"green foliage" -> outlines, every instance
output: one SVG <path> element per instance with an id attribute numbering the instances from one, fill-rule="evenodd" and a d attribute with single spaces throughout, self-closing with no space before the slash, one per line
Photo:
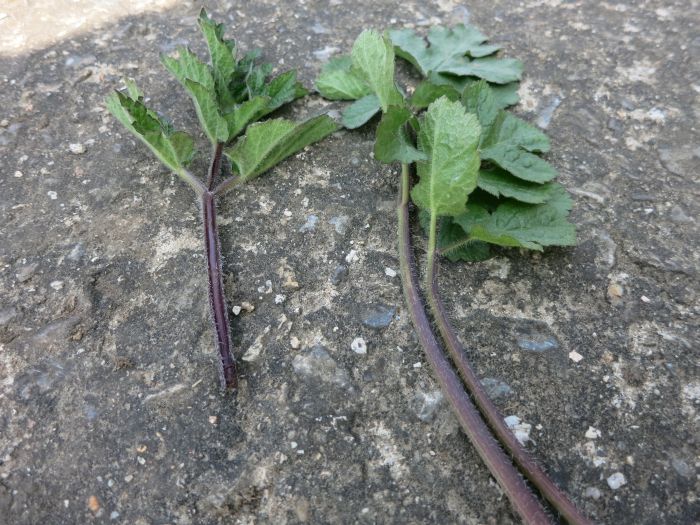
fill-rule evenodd
<path id="1" fill-rule="evenodd" d="M 407 163 L 411 163 L 420 160 L 427 160 L 426 154 L 418 150 L 412 145 L 407 133 L 405 124 L 414 118 L 410 110 L 397 106 L 390 106 L 388 110 L 383 116 L 376 133 L 376 140 L 374 150 L 374 154 L 376 159 L 382 162 L 389 163 L 396 161 Z"/>
<path id="2" fill-rule="evenodd" d="M 302 149 L 308 145 L 325 137 L 339 128 L 338 124 L 325 114 L 299 123 L 283 119 L 276 119 L 254 124 L 248 127 L 246 135 L 233 146 L 224 151 L 231 161 L 236 171 L 243 181 L 247 181 L 263 173 L 284 159 Z"/>
<path id="3" fill-rule="evenodd" d="M 374 31 L 365 31 L 356 39 L 351 56 L 335 57 L 324 67 L 316 83 L 319 92 L 330 100 L 355 100 L 343 113 L 343 125 L 351 129 L 363 125 L 381 110 L 383 116 L 377 128 L 374 155 L 381 162 L 416 162 L 419 179 L 411 194 L 413 201 L 423 210 L 421 222 L 433 212 L 439 217 L 437 243 L 439 251 L 451 260 L 475 261 L 489 257 L 489 244 L 539 250 L 548 245 L 571 245 L 575 240 L 575 228 L 566 220 L 571 202 L 561 186 L 551 182 L 557 175 L 556 170 L 538 155 L 550 151 L 549 139 L 542 131 L 504 110 L 519 101 L 517 90 L 523 67 L 520 61 L 495 57 L 499 46 L 489 45 L 485 36 L 473 27 L 460 25 L 453 28 L 435 27 L 428 31 L 427 41 L 411 29 L 389 31 L 395 54 L 411 63 L 425 77 L 406 102 L 394 83 L 394 56 L 385 37 Z M 415 114 L 427 108 L 427 112 L 419 121 Z M 413 142 L 414 131 L 417 135 L 417 147 Z"/>
<path id="4" fill-rule="evenodd" d="M 114 92 L 107 98 L 106 105 L 110 111 L 127 129 L 148 146 L 158 159 L 175 173 L 182 174 L 183 170 L 191 161 L 195 154 L 194 141 L 189 135 L 181 131 L 175 131 L 171 125 L 145 106 L 143 102 L 143 97 L 133 81 L 127 81 L 128 94 Z"/>
<path id="5" fill-rule="evenodd" d="M 199 121 L 206 135 L 213 144 L 231 145 L 246 130 L 248 134 L 226 150 L 243 182 L 257 176 L 295 152 L 335 131 L 339 126 L 327 116 L 319 116 L 299 123 L 281 119 L 249 125 L 294 99 L 306 95 L 307 91 L 297 80 L 296 71 L 290 71 L 268 79 L 273 67 L 269 64 L 255 64 L 261 53 L 257 50 L 246 53 L 239 61 L 236 56 L 237 48 L 235 42 L 224 38 L 224 26 L 211 20 L 203 8 L 199 16 L 198 23 L 209 49 L 211 64 L 206 64 L 187 48 L 180 48 L 175 57 L 161 56 L 163 64 L 191 95 Z M 127 94 L 116 92 L 110 95 L 106 102 L 107 107 L 124 126 L 146 144 L 164 164 L 179 175 L 198 192 L 206 191 L 204 185 L 185 169 L 195 154 L 193 139 L 185 133 L 173 131 L 172 126 L 143 104 L 143 97 L 133 81 L 126 81 Z"/>
<path id="6" fill-rule="evenodd" d="M 481 130 L 476 116 L 466 113 L 464 107 L 458 102 L 451 102 L 445 96 L 431 104 L 421 120 L 418 136 L 418 149 L 427 155 L 427 160 L 417 163 L 417 172 L 420 179 L 411 192 L 412 199 L 421 209 L 428 210 L 436 216 L 457 215 L 464 212 L 468 195 L 476 188 L 478 171 L 480 162 L 477 150 Z"/>
<path id="7" fill-rule="evenodd" d="M 522 74 L 522 62 L 512 59 L 500 59 L 488 56 L 496 52 L 500 47 L 484 44 L 487 38 L 474 27 L 461 25 L 452 28 L 434 27 L 429 30 L 427 42 L 413 30 L 407 29 L 390 31 L 390 37 L 398 55 L 413 64 L 425 77 L 433 73 L 447 73 L 455 75 L 479 77 L 494 83 L 503 84 L 519 80 Z"/>
<path id="8" fill-rule="evenodd" d="M 387 38 L 372 30 L 364 30 L 354 43 L 351 54 L 352 62 L 352 70 L 371 90 L 378 98 L 382 109 L 385 113 L 390 105 L 401 105 L 403 100 L 394 83 L 394 48 Z"/>

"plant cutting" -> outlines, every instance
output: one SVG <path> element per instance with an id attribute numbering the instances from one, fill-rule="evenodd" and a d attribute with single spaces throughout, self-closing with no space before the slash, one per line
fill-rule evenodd
<path id="1" fill-rule="evenodd" d="M 339 126 L 325 114 L 297 122 L 279 118 L 256 122 L 286 104 L 307 94 L 307 90 L 299 83 L 293 70 L 271 78 L 272 68 L 271 64 L 257 64 L 259 51 L 248 52 L 239 59 L 236 41 L 224 39 L 224 25 L 215 23 L 202 8 L 198 21 L 210 54 L 211 63 L 207 64 L 185 47 L 178 49 L 176 57 L 162 56 L 161 61 L 190 95 L 203 131 L 211 144 L 212 152 L 207 177 L 197 178 L 188 169 L 196 155 L 194 136 L 175 129 L 167 120 L 145 105 L 144 97 L 131 79 L 126 81 L 126 92 L 115 91 L 106 99 L 107 108 L 127 129 L 147 146 L 163 164 L 192 188 L 202 207 L 204 243 L 207 263 L 209 299 L 217 349 L 221 386 L 234 391 L 238 385 L 235 359 L 232 349 L 228 311 L 224 290 L 219 236 L 216 219 L 216 204 L 219 197 L 239 185 L 251 181 L 294 153 L 334 132 Z M 233 173 L 221 180 L 224 165 L 221 158 L 225 155 L 230 161 Z"/>
<path id="2" fill-rule="evenodd" d="M 550 519 L 509 458 L 493 438 L 491 431 L 525 476 L 569 523 L 590 523 L 547 476 L 504 423 L 501 415 L 487 396 L 460 343 L 442 305 L 437 284 L 438 259 L 441 255 L 452 261 L 478 261 L 491 257 L 490 245 L 538 250 L 551 245 L 567 246 L 575 243 L 575 227 L 566 220 L 572 204 L 563 187 L 553 182 L 557 171 L 538 155 L 549 150 L 549 141 L 544 133 L 504 109 L 517 102 L 517 83 L 522 73 L 522 64 L 517 60 L 497 58 L 498 47 L 487 43 L 486 37 L 473 27 L 461 25 L 454 28 L 435 27 L 429 30 L 427 42 L 412 30 L 396 30 L 383 35 L 368 29 L 357 38 L 349 56 L 336 57 L 324 66 L 316 83 L 318 91 L 329 100 L 354 100 L 343 112 L 342 123 L 349 129 L 359 127 L 381 112 L 374 149 L 375 159 L 388 163 L 401 162 L 397 211 L 399 252 L 404 294 L 421 345 L 466 434 L 525 523 L 548 523 Z M 411 241 L 409 200 L 420 210 L 420 221 L 429 236 L 423 278 L 430 317 L 421 297 Z M 408 60 L 424 78 L 409 98 L 395 81 L 395 55 Z M 459 380 L 438 341 L 439 333 L 464 383 Z M 411 188 L 411 167 L 417 172 L 418 182 Z M 434 332 L 429 318 L 433 318 L 439 331 Z"/>

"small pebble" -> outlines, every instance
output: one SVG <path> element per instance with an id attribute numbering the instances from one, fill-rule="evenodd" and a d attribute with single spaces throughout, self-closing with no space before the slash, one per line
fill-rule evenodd
<path id="1" fill-rule="evenodd" d="M 141 456 L 137 456 L 137 461 L 140 465 L 144 465 L 146 462 L 145 458 L 144 458 Z"/>
<path id="2" fill-rule="evenodd" d="M 292 336 L 290 339 L 290 345 L 292 349 L 298 349 L 300 346 L 300 341 L 296 336 Z"/>
<path id="3" fill-rule="evenodd" d="M 252 304 L 246 301 L 245 301 L 241 303 L 241 308 L 247 312 L 249 313 L 253 311 L 256 308 Z"/>
<path id="4" fill-rule="evenodd" d="M 391 268 L 387 267 L 385 269 L 385 275 L 392 278 L 397 276 L 397 272 Z"/>
<path id="5" fill-rule="evenodd" d="M 585 437 L 588 439 L 595 439 L 600 438 L 601 434 L 600 430 L 596 429 L 595 427 L 589 426 L 588 430 L 585 433 Z"/>
<path id="6" fill-rule="evenodd" d="M 64 282 L 59 280 L 55 280 L 57 281 L 53 281 L 50 283 L 50 287 L 56 291 L 60 291 L 64 286 Z"/>
<path id="7" fill-rule="evenodd" d="M 642 295 L 640 299 L 641 299 L 642 302 L 646 303 L 650 303 L 651 301 L 652 300 L 647 297 L 648 296 Z"/>
<path id="8" fill-rule="evenodd" d="M 93 495 L 91 495 L 88 500 L 88 507 L 91 512 L 96 513 L 100 510 L 101 506 L 99 501 L 97 497 Z"/>
<path id="9" fill-rule="evenodd" d="M 620 303 L 624 292 L 622 286 L 617 283 L 612 283 L 608 285 L 607 294 L 609 301 L 610 299 L 611 304 L 615 305 Z"/>
<path id="10" fill-rule="evenodd" d="M 71 153 L 76 154 L 81 154 L 85 153 L 86 149 L 85 145 L 80 143 L 73 143 L 69 144 L 69 149 Z"/>
<path id="11" fill-rule="evenodd" d="M 112 511 L 110 515 L 110 519 L 112 520 L 116 520 L 120 515 L 120 513 L 116 511 Z"/>
<path id="12" fill-rule="evenodd" d="M 233 314 L 237 316 L 240 314 L 241 310 L 241 306 L 235 305 L 237 306 L 233 306 L 232 309 Z"/>
<path id="13" fill-rule="evenodd" d="M 275 304 L 282 304 L 286 300 L 286 296 L 285 295 L 277 294 L 275 297 Z"/>
<path id="14" fill-rule="evenodd" d="M 212 415 L 214 416 L 209 416 L 208 420 L 211 425 L 216 425 L 218 422 L 218 416 Z"/>
<path id="15" fill-rule="evenodd" d="M 127 483 L 130 483 L 133 479 L 133 475 L 129 475 L 131 474 L 128 475 L 124 477 L 124 481 Z"/>
<path id="16" fill-rule="evenodd" d="M 57 192 L 52 190 L 48 191 L 47 192 L 47 196 L 52 200 L 56 200 L 58 197 Z"/>
<path id="17" fill-rule="evenodd" d="M 587 487 L 584 493 L 584 496 L 597 500 L 601 497 L 601 493 L 599 489 L 595 487 Z"/>
<path id="18" fill-rule="evenodd" d="M 362 337 L 358 337 L 352 340 L 351 347 L 352 351 L 358 354 L 367 354 L 367 346 L 365 341 Z"/>
<path id="19" fill-rule="evenodd" d="M 532 426 L 529 424 L 521 421 L 519 417 L 514 415 L 504 417 L 504 421 L 508 427 L 512 430 L 514 435 L 521 445 L 525 445 L 530 439 L 530 434 Z"/>
<path id="20" fill-rule="evenodd" d="M 14 177 L 17 178 L 21 178 L 23 177 L 23 173 L 20 171 L 18 170 L 14 172 Z"/>
<path id="21" fill-rule="evenodd" d="M 356 250 L 353 249 L 346 255 L 345 260 L 348 263 L 358 262 L 359 258 Z"/>
<path id="22" fill-rule="evenodd" d="M 607 478 L 607 483 L 612 490 L 618 489 L 627 483 L 626 479 L 623 473 L 617 472 Z"/>
<path id="23" fill-rule="evenodd" d="M 575 351 L 571 351 L 568 355 L 569 358 L 576 363 L 580 362 L 583 358 L 583 356 L 577 352 Z"/>

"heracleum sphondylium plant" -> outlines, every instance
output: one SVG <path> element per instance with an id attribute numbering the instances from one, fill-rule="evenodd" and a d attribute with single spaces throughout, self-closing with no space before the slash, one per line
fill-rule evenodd
<path id="1" fill-rule="evenodd" d="M 222 387 L 233 390 L 237 388 L 236 364 L 232 349 L 228 312 L 224 291 L 219 239 L 216 218 L 216 198 L 240 184 L 246 183 L 265 172 L 289 156 L 335 131 L 339 127 L 330 117 L 323 115 L 297 122 L 280 118 L 256 122 L 289 102 L 306 95 L 307 91 L 297 80 L 295 70 L 270 78 L 271 64 L 256 65 L 259 51 L 249 52 L 239 59 L 235 41 L 224 39 L 224 26 L 211 20 L 203 8 L 197 21 L 209 49 L 211 64 L 205 63 L 187 48 L 179 48 L 175 57 L 161 56 L 162 62 L 190 95 L 202 128 L 211 143 L 213 152 L 207 177 L 200 179 L 187 170 L 196 154 L 194 137 L 182 131 L 176 131 L 170 123 L 145 105 L 143 96 L 132 80 L 126 80 L 126 92 L 114 92 L 106 99 L 107 108 L 127 129 L 148 146 L 158 159 L 192 188 L 201 203 L 204 227 L 204 240 L 209 282 L 209 295 L 217 349 L 219 354 L 219 370 Z M 234 174 L 218 183 L 222 171 L 222 154 L 229 158 Z"/>
<path id="2" fill-rule="evenodd" d="M 387 163 L 400 162 L 398 221 L 399 250 L 402 278 L 409 312 L 425 352 L 465 432 L 526 523 L 549 523 L 548 515 L 491 434 L 490 429 L 528 479 L 567 521 L 579 524 L 590 523 L 550 479 L 517 440 L 485 392 L 448 319 L 438 293 L 436 278 L 439 255 L 454 261 L 478 261 L 490 257 L 490 245 L 538 250 L 554 245 L 566 246 L 575 244 L 575 228 L 566 220 L 572 203 L 564 189 L 553 181 L 557 171 L 539 155 L 549 150 L 549 141 L 544 133 L 504 109 L 518 102 L 517 87 L 523 70 L 520 61 L 496 57 L 498 46 L 488 44 L 486 37 L 473 27 L 460 25 L 453 28 L 431 27 L 426 40 L 410 29 L 390 31 L 384 35 L 368 29 L 356 39 L 350 55 L 334 58 L 324 66 L 315 86 L 326 99 L 355 101 L 344 110 L 341 118 L 345 128 L 358 128 L 381 112 L 374 149 L 375 159 Z M 420 209 L 420 221 L 428 235 L 424 286 L 430 313 L 464 384 L 459 379 L 443 353 L 421 298 L 409 230 L 409 199 Z M 424 78 L 408 98 L 394 81 L 395 55 L 410 62 Z M 410 167 L 416 167 L 418 182 L 411 188 Z M 465 385 L 483 416 L 483 420 L 463 386 Z"/>

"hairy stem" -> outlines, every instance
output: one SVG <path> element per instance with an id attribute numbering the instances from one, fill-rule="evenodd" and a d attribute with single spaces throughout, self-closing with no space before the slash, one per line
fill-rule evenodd
<path id="1" fill-rule="evenodd" d="M 206 187 L 211 193 L 216 176 L 220 174 L 221 170 L 221 165 L 222 155 L 224 144 L 220 142 L 215 145 L 209 170 L 208 174 Z"/>
<path id="2" fill-rule="evenodd" d="M 230 328 L 224 290 L 219 238 L 216 220 L 216 211 L 215 194 L 209 190 L 202 194 L 202 202 L 204 229 L 205 244 L 208 272 L 210 305 L 215 329 L 217 347 L 219 354 L 219 370 L 221 384 L 223 388 L 235 390 L 238 386 L 235 361 L 232 354 L 231 347 Z"/>
<path id="3" fill-rule="evenodd" d="M 437 276 L 439 268 L 435 249 L 437 233 L 435 216 L 431 216 L 425 280 L 425 285 L 429 307 L 450 355 L 476 404 L 497 438 L 512 457 L 523 473 L 540 492 L 545 499 L 572 525 L 587 525 L 592 523 L 583 516 L 567 496 L 557 487 L 520 443 L 505 423 L 503 417 L 488 396 L 466 356 L 466 352 L 460 343 L 448 318 L 438 290 Z"/>
<path id="4" fill-rule="evenodd" d="M 242 183 L 244 181 L 238 176 L 230 176 L 216 186 L 212 192 L 216 195 L 220 195 L 228 191 L 234 187 Z"/>
<path id="5" fill-rule="evenodd" d="M 398 222 L 400 267 L 405 297 L 408 305 L 408 310 L 427 359 L 435 371 L 437 378 L 457 417 L 464 432 L 508 497 L 516 511 L 527 525 L 551 523 L 543 508 L 491 434 L 443 353 L 430 326 L 424 306 L 418 292 L 418 286 L 410 235 L 408 202 L 409 198 L 409 166 L 403 163 L 399 191 L 399 201 L 397 206 Z"/>

